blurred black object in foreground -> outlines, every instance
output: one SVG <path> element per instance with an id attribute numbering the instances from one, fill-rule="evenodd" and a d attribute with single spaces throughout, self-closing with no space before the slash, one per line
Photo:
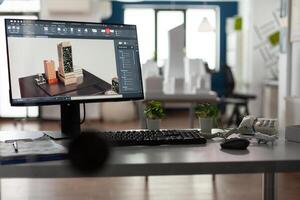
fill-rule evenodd
<path id="1" fill-rule="evenodd" d="M 91 131 L 87 131 L 72 139 L 68 147 L 69 155 L 69 159 L 73 168 L 79 172 L 87 175 L 95 173 L 101 170 L 107 160 L 109 156 L 109 147 L 108 143 L 95 132 Z"/>

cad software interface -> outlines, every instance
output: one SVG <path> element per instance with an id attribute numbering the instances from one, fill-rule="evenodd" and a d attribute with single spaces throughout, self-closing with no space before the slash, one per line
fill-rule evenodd
<path id="1" fill-rule="evenodd" d="M 8 56 L 9 64 L 10 86 L 12 102 L 16 104 L 20 103 L 59 102 L 63 101 L 82 100 L 114 99 L 119 98 L 134 99 L 143 97 L 142 85 L 136 27 L 131 25 L 109 25 L 94 23 L 63 22 L 55 21 L 31 20 L 5 19 Z"/>

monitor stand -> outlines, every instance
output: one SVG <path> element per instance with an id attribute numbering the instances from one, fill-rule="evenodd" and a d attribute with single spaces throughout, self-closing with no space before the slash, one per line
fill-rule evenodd
<path id="1" fill-rule="evenodd" d="M 61 104 L 61 131 L 43 131 L 44 133 L 53 139 L 63 139 L 75 137 L 79 135 L 81 131 L 80 126 L 80 104 L 78 103 L 70 103 L 68 104 Z"/>

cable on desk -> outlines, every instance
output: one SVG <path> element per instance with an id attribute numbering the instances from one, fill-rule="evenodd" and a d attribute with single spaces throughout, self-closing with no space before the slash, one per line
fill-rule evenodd
<path id="1" fill-rule="evenodd" d="M 85 103 L 83 103 L 83 117 L 81 121 L 80 120 L 80 124 L 83 124 L 85 122 L 86 116 L 86 112 Z"/>

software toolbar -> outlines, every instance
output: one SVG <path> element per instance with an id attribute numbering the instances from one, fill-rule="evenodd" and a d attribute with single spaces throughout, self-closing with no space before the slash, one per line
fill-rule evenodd
<path id="1" fill-rule="evenodd" d="M 8 35 L 18 37 L 23 37 L 24 35 L 28 36 L 39 37 L 39 36 L 44 37 L 57 37 L 61 36 L 64 37 L 68 36 L 73 37 L 103 38 L 135 38 L 137 37 L 136 33 L 135 26 L 127 25 L 111 25 L 92 23 L 88 23 L 64 22 L 41 21 L 31 20 L 14 20 L 6 20 L 7 33 Z"/>

